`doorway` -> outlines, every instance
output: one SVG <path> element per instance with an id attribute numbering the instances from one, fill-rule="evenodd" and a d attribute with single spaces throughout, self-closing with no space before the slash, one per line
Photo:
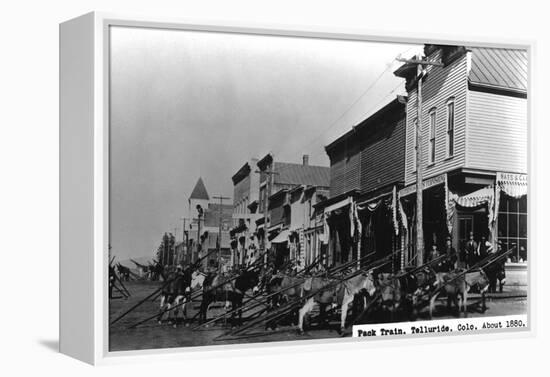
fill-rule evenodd
<path id="1" fill-rule="evenodd" d="M 459 250 L 463 250 L 469 238 L 469 233 L 474 230 L 474 218 L 473 214 L 469 215 L 461 214 L 458 219 L 458 246 Z"/>

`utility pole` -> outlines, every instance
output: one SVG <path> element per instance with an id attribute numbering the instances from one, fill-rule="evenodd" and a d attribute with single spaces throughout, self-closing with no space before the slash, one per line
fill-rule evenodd
<path id="1" fill-rule="evenodd" d="M 268 199 L 271 193 L 271 189 L 272 177 L 280 173 L 267 169 L 263 171 L 259 170 L 254 171 L 260 174 L 260 180 L 261 178 L 261 173 L 266 174 L 265 198 L 263 204 L 264 226 L 263 250 L 264 258 L 264 265 L 267 265 L 268 253 L 266 252 L 268 247 L 267 242 L 267 234 L 268 204 Z"/>
<path id="2" fill-rule="evenodd" d="M 177 258 L 177 226 L 175 226 L 174 229 L 174 246 L 173 255 L 173 259 L 172 263 L 174 267 L 175 266 L 177 265 L 176 256 Z"/>
<path id="3" fill-rule="evenodd" d="M 181 219 L 183 222 L 182 244 L 183 242 L 185 246 L 185 249 L 181 248 L 183 249 L 183 263 L 186 260 L 189 246 L 188 243 L 188 232 L 186 229 L 186 222 L 187 218 L 183 217 L 181 217 Z"/>
<path id="4" fill-rule="evenodd" d="M 198 214 L 198 221 L 197 238 L 197 242 L 196 240 L 197 246 L 197 259 L 199 258 L 199 254 L 201 250 L 202 246 L 202 244 L 200 240 L 200 225 L 201 219 L 203 215 L 203 211 L 204 211 L 200 205 L 197 205 L 196 207 Z"/>
<path id="5" fill-rule="evenodd" d="M 421 56 L 417 55 L 415 59 L 406 59 L 398 58 L 397 60 L 404 63 L 417 65 L 417 71 L 415 79 L 417 86 L 417 110 L 416 133 L 416 220 L 416 234 L 417 266 L 424 265 L 424 247 L 423 224 L 423 182 L 422 139 L 423 141 L 422 132 L 422 82 L 427 73 L 424 67 L 429 65 L 442 67 L 443 63 L 427 60 L 423 60 Z"/>
<path id="6" fill-rule="evenodd" d="M 223 200 L 227 200 L 231 199 L 231 198 L 218 195 L 220 196 L 213 196 L 213 199 L 218 199 L 219 201 L 219 222 L 218 237 L 217 254 L 218 268 L 222 267 L 221 266 L 221 249 L 222 235 L 221 231 L 222 225 L 222 210 Z"/>

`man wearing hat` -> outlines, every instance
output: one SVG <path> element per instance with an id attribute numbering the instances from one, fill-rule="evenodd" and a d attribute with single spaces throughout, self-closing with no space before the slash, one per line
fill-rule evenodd
<path id="1" fill-rule="evenodd" d="M 452 245 L 452 241 L 450 236 L 446 236 L 446 242 L 444 252 L 447 258 L 447 271 L 451 271 L 455 269 L 456 269 L 457 259 L 457 253 L 455 249 Z"/>
<path id="2" fill-rule="evenodd" d="M 474 232 L 470 230 L 469 235 L 469 239 L 465 247 L 465 259 L 464 261 L 466 265 L 466 268 L 468 268 L 476 263 L 478 259 L 477 254 L 478 250 L 478 246 L 475 240 L 474 239 Z"/>

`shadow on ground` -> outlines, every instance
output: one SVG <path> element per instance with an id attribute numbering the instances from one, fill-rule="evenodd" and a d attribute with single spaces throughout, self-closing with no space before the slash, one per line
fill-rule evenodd
<path id="1" fill-rule="evenodd" d="M 38 343 L 42 346 L 54 352 L 59 352 L 59 342 L 56 338 L 56 340 L 39 340 Z"/>

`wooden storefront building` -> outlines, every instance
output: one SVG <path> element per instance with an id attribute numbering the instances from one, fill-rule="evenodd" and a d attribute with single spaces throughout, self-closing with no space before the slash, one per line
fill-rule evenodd
<path id="1" fill-rule="evenodd" d="M 397 193 L 404 185 L 405 165 L 406 97 L 399 96 L 324 148 L 330 159 L 330 198 L 316 206 L 323 211 L 326 231 L 324 240 L 328 245 L 325 263 L 330 266 L 345 263 L 372 253 L 378 258 L 401 250 L 401 243 L 396 203 Z M 399 268 L 399 254 L 389 268 Z"/>
<path id="2" fill-rule="evenodd" d="M 499 240 L 505 250 L 515 243 L 517 250 L 510 260 L 525 261 L 527 257 L 527 51 L 459 46 L 426 45 L 424 49 L 425 60 L 441 62 L 442 66 L 427 65 L 422 85 L 422 126 L 423 206 L 425 251 L 434 243 L 441 249 L 447 236 L 451 236 L 454 249 L 462 250 L 471 231 L 478 244 L 484 238 L 495 248 Z M 399 191 L 400 210 L 404 216 L 407 251 L 404 264 L 413 264 L 417 254 L 415 242 L 416 148 L 417 89 L 416 81 L 417 64 L 405 63 L 394 74 L 405 79 L 408 95 L 406 124 L 405 187 Z"/>

